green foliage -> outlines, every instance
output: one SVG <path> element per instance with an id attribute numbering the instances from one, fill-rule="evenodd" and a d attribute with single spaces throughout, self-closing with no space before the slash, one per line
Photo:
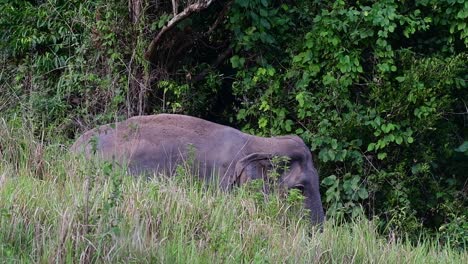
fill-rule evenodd
<path id="1" fill-rule="evenodd" d="M 354 217 L 364 208 L 370 214 L 379 214 L 388 231 L 395 229 L 418 233 L 422 223 L 425 227 L 433 228 L 466 216 L 466 210 L 461 210 L 451 216 L 448 209 L 466 205 L 466 196 L 459 196 L 464 184 L 466 162 L 460 162 L 456 152 L 464 152 L 460 140 L 467 137 L 463 132 L 465 110 L 468 55 L 465 49 L 468 45 L 464 18 L 467 6 L 464 1 L 421 1 L 410 3 L 392 1 L 362 2 L 336 1 L 332 3 L 315 1 L 296 5 L 288 4 L 263 4 L 259 1 L 236 1 L 228 27 L 234 34 L 236 52 L 229 62 L 237 71 L 237 80 L 233 83 L 234 93 L 243 100 L 236 115 L 246 131 L 263 135 L 298 134 L 316 151 L 327 211 L 330 216 Z M 275 15 L 267 17 L 268 26 L 258 18 L 267 11 Z"/>
<path id="2" fill-rule="evenodd" d="M 449 223 L 442 225 L 439 229 L 442 239 L 445 243 L 453 245 L 455 247 L 466 248 L 467 239 L 468 235 L 468 221 L 465 215 L 460 216 L 456 214 L 451 215 L 453 220 Z"/>
<path id="3" fill-rule="evenodd" d="M 464 141 L 460 146 L 455 149 L 456 152 L 465 153 L 463 154 L 468 155 L 468 141 Z"/>
<path id="4" fill-rule="evenodd" d="M 6 70 L 2 70 L 2 78 L 0 99 L 8 103 L 2 111 L 27 113 L 38 125 L 49 129 L 53 132 L 72 133 L 76 125 L 75 120 L 84 118 L 80 123 L 85 124 L 112 120 L 125 102 L 127 90 L 127 75 L 121 73 L 127 69 L 123 59 L 132 51 L 119 46 L 118 39 L 130 33 L 119 26 L 127 22 L 121 16 L 126 12 L 125 1 L 85 1 L 64 1 L 48 0 L 35 3 L 27 1 L 8 1 L 0 5 L 0 25 L 2 34 L 0 47 L 2 64 Z"/>
<path id="5" fill-rule="evenodd" d="M 349 173 L 344 176 L 342 181 L 334 175 L 330 175 L 322 181 L 323 185 L 327 186 L 327 190 L 325 194 L 325 201 L 331 205 L 328 209 L 329 214 L 341 219 L 346 214 L 356 217 L 362 214 L 362 209 L 360 206 L 359 202 L 368 198 L 368 192 L 365 186 L 360 183 L 360 177 L 356 175 L 352 176 Z"/>

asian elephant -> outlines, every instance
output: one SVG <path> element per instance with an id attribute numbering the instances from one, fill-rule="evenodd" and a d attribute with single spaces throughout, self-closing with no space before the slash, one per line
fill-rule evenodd
<path id="1" fill-rule="evenodd" d="M 287 158 L 288 165 L 278 178 L 279 185 L 289 189 L 294 188 L 300 189 L 305 197 L 305 205 L 311 212 L 311 222 L 317 224 L 323 223 L 324 214 L 319 191 L 319 181 L 318 174 L 313 164 L 311 152 L 299 136 L 281 136 L 268 138 L 249 135 L 230 127 L 189 116 L 170 114 L 160 114 L 149 116 L 136 116 L 121 122 L 105 125 L 88 131 L 78 138 L 71 148 L 71 152 L 78 153 L 84 152 L 87 158 L 95 154 L 106 160 L 111 160 L 125 164 L 131 174 L 156 173 L 173 173 L 176 166 L 191 158 L 196 160 L 197 167 L 199 176 L 208 181 L 216 180 L 222 189 L 228 189 L 252 179 L 266 179 L 272 165 L 270 159 L 275 156 Z"/>

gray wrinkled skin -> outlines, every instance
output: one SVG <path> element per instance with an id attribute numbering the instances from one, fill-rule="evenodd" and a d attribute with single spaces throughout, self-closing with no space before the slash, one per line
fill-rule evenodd
<path id="1" fill-rule="evenodd" d="M 286 188 L 299 188 L 306 197 L 305 206 L 311 210 L 311 222 L 316 223 L 323 223 L 324 215 L 319 190 L 319 181 L 317 172 L 312 161 L 312 156 L 309 150 L 302 140 L 296 136 L 285 136 L 266 138 L 249 135 L 233 128 L 217 124 L 197 118 L 183 115 L 160 114 L 160 115 L 133 117 L 125 121 L 99 127 L 88 131 L 78 138 L 71 148 L 71 152 L 78 153 L 84 152 L 87 157 L 91 157 L 94 153 L 105 160 L 112 160 L 127 166 L 130 173 L 135 175 L 147 173 L 156 174 L 162 173 L 171 175 L 178 164 L 193 163 L 198 175 L 208 181 L 216 180 L 222 189 L 228 189 L 252 179 L 260 179 L 268 177 L 265 173 L 271 169 L 270 159 L 274 156 L 284 156 L 289 158 L 288 170 L 279 177 L 280 185 Z"/>

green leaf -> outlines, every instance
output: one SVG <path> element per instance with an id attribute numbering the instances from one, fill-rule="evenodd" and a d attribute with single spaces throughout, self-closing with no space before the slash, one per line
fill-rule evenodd
<path id="1" fill-rule="evenodd" d="M 327 185 L 325 186 L 330 186 L 334 184 L 337 179 L 335 175 L 331 175 L 322 180 L 322 184 Z"/>
<path id="2" fill-rule="evenodd" d="M 402 136 L 396 136 L 395 141 L 399 146 L 401 144 L 403 140 Z"/>
<path id="3" fill-rule="evenodd" d="M 333 45 L 333 46 L 337 46 L 339 44 L 340 40 L 339 38 L 335 37 L 330 40 Z"/>
<path id="4" fill-rule="evenodd" d="M 457 152 L 465 153 L 468 152 L 468 141 L 464 141 L 459 147 L 454 150 Z"/>
<path id="5" fill-rule="evenodd" d="M 361 199 L 367 199 L 369 195 L 368 196 L 368 192 L 365 188 L 361 188 L 360 190 L 359 188 L 358 195 Z"/>
<path id="6" fill-rule="evenodd" d="M 378 159 L 381 160 L 385 159 L 387 157 L 387 153 L 383 152 L 382 153 L 378 153 Z"/>
<path id="7" fill-rule="evenodd" d="M 367 151 L 373 151 L 375 148 L 375 143 L 370 143 L 368 146 Z"/>
<path id="8" fill-rule="evenodd" d="M 246 118 L 247 114 L 245 109 L 240 109 L 237 114 L 237 119 L 242 120 L 244 120 Z"/>
<path id="9" fill-rule="evenodd" d="M 305 46 L 310 49 L 314 46 L 314 39 L 312 38 L 308 39 L 306 39 Z"/>
<path id="10" fill-rule="evenodd" d="M 263 111 L 267 111 L 270 110 L 270 105 L 269 107 L 268 101 L 262 101 L 260 106 L 259 109 L 259 110 Z"/>
<path id="11" fill-rule="evenodd" d="M 303 107 L 305 102 L 304 93 L 305 92 L 301 92 L 297 94 L 296 97 L 297 102 L 298 100 L 299 106 L 299 107 Z"/>
<path id="12" fill-rule="evenodd" d="M 286 132 L 291 132 L 293 123 L 293 121 L 288 119 L 289 120 L 286 120 L 285 124 L 285 128 Z"/>
<path id="13" fill-rule="evenodd" d="M 233 68 L 237 68 L 239 64 L 239 56 L 235 55 L 231 57 L 230 60 L 231 64 Z"/>
<path id="14" fill-rule="evenodd" d="M 233 68 L 239 68 L 243 67 L 244 63 L 245 63 L 245 59 L 241 57 L 237 56 L 239 55 L 233 55 L 235 56 L 231 57 L 230 61 Z"/>
<path id="15" fill-rule="evenodd" d="M 271 67 L 270 66 L 267 70 L 267 74 L 270 76 L 274 76 L 276 72 L 275 68 Z"/>
<path id="16" fill-rule="evenodd" d="M 384 133 L 388 133 L 389 132 L 388 128 L 386 124 L 382 124 L 381 129 Z"/>
<path id="17" fill-rule="evenodd" d="M 358 187 L 358 185 L 360 181 L 360 177 L 356 175 L 351 179 L 350 183 L 351 181 L 351 186 L 353 190 L 356 190 Z"/>
<path id="18" fill-rule="evenodd" d="M 261 117 L 258 122 L 259 128 L 265 128 L 267 126 L 268 122 L 268 121 L 265 117 Z"/>
<path id="19" fill-rule="evenodd" d="M 325 149 L 320 150 L 319 155 L 319 159 L 324 162 L 328 162 L 329 160 L 328 153 L 328 149 L 324 148 Z"/>
<path id="20" fill-rule="evenodd" d="M 263 25 L 262 26 L 266 28 L 266 29 L 270 29 L 271 27 L 270 23 L 265 19 L 263 18 L 259 20 L 261 21 L 259 22 Z"/>
<path id="21" fill-rule="evenodd" d="M 401 83 L 402 82 L 404 82 L 406 78 L 403 76 L 398 76 L 400 77 L 396 77 L 396 80 Z"/>
<path id="22" fill-rule="evenodd" d="M 246 7 L 248 6 L 249 2 L 249 0 L 236 0 L 236 3 L 240 5 L 240 6 L 245 8 Z"/>
<path id="23" fill-rule="evenodd" d="M 337 140 L 335 139 L 333 139 L 331 143 L 331 145 L 332 149 L 336 150 L 338 146 Z"/>
<path id="24" fill-rule="evenodd" d="M 411 136 L 407 138 L 407 142 L 410 144 L 414 142 L 414 140 Z"/>
<path id="25" fill-rule="evenodd" d="M 296 63 L 302 61 L 303 57 L 304 59 L 305 54 L 306 53 L 302 52 L 297 55 L 293 57 L 293 63 Z"/>
<path id="26" fill-rule="evenodd" d="M 334 151 L 330 149 L 328 150 L 328 154 L 329 156 L 331 161 L 335 160 L 336 155 L 335 157 L 335 151 Z"/>

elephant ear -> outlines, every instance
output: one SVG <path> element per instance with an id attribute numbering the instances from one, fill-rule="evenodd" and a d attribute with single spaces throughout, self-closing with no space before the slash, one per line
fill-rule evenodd
<path id="1" fill-rule="evenodd" d="M 254 153 L 245 157 L 238 161 L 235 167 L 234 179 L 233 184 L 240 185 L 250 180 L 263 179 L 268 171 L 271 169 L 271 159 L 273 155 L 266 153 Z"/>

